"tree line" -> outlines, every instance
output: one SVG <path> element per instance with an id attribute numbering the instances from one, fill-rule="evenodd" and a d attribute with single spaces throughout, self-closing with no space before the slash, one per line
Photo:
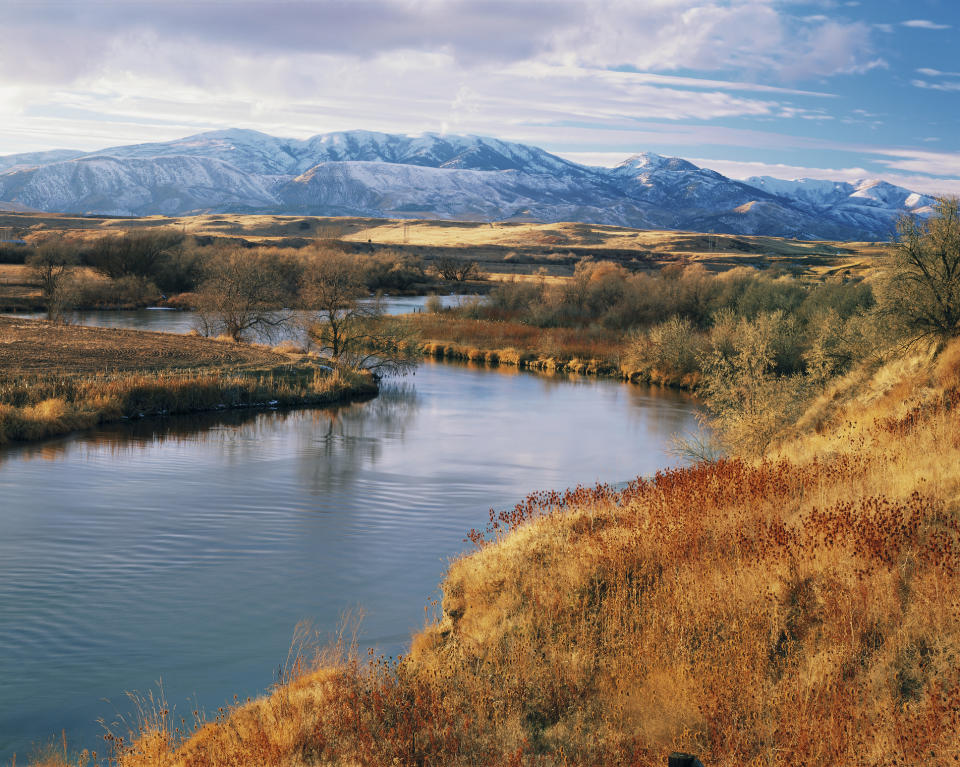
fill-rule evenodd
<path id="1" fill-rule="evenodd" d="M 312 350 L 338 365 L 365 369 L 377 374 L 403 372 L 412 365 L 410 340 L 402 330 L 384 319 L 380 292 L 411 290 L 431 279 L 419 258 L 387 251 L 359 256 L 325 243 L 298 250 L 276 248 L 198 247 L 179 232 L 148 230 L 103 237 L 85 244 L 60 235 L 37 242 L 27 262 L 43 294 L 49 320 L 61 320 L 74 305 L 91 305 L 90 292 L 96 291 L 106 305 L 144 305 L 160 299 L 165 291 L 179 295 L 179 304 L 197 310 L 198 329 L 203 335 L 228 338 L 234 341 L 275 340 L 296 327 Z M 92 279 L 81 266 L 97 274 Z"/>
<path id="2" fill-rule="evenodd" d="M 145 306 L 173 296 L 195 293 L 222 271 L 231 253 L 261 262 L 270 262 L 270 269 L 283 281 L 296 283 L 306 266 L 319 252 L 344 250 L 334 243 L 320 242 L 308 248 L 245 248 L 223 244 L 201 245 L 195 238 L 171 228 L 144 228 L 91 238 L 59 233 L 37 236 L 21 257 L 31 269 L 41 288 L 50 319 L 58 319 L 71 308 L 130 307 Z M 453 268 L 442 259 L 427 266 L 420 257 L 384 249 L 357 259 L 360 278 L 369 292 L 401 293 L 419 290 L 437 280 L 464 280 L 475 276 L 475 263 L 466 261 L 458 268 Z"/>

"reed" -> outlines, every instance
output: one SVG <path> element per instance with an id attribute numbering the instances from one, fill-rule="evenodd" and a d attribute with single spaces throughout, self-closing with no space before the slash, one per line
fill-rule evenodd
<path id="1" fill-rule="evenodd" d="M 133 371 L 111 374 L 21 374 L 0 376 L 0 444 L 41 439 L 111 421 L 149 416 L 234 408 L 319 405 L 377 393 L 376 383 L 368 376 L 344 370 L 329 372 L 306 362 L 266 368 L 204 368 L 195 370 Z"/>

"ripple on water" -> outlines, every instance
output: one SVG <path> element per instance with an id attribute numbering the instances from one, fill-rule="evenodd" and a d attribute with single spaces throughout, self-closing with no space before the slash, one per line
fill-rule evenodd
<path id="1" fill-rule="evenodd" d="M 464 550 L 467 530 L 486 525 L 489 507 L 508 508 L 532 491 L 596 481 L 620 481 L 665 465 L 670 435 L 694 425 L 694 408 L 689 402 L 601 381 L 574 383 L 427 363 L 411 378 L 371 402 L 326 410 L 219 414 L 141 422 L 0 453 L 0 764 L 63 728 L 77 746 L 96 747 L 100 733 L 96 717 L 113 717 L 126 689 L 148 690 L 162 677 L 169 700 L 183 707 L 192 695 L 207 709 L 264 690 L 286 652 L 294 624 L 310 617 L 323 634 L 336 627 L 344 611 L 361 606 L 365 614 L 362 640 L 395 655 L 418 626 L 450 558 Z"/>

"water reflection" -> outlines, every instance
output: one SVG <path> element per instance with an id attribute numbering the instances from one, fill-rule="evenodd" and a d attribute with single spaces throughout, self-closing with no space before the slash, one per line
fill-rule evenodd
<path id="1" fill-rule="evenodd" d="M 376 399 L 366 403 L 350 405 L 312 412 L 312 428 L 297 430 L 299 477 L 305 486 L 315 495 L 344 490 L 352 485 L 360 468 L 374 467 L 388 441 L 403 443 L 407 429 L 413 425 L 419 403 L 416 390 L 411 384 L 388 383 Z M 376 429 L 371 433 L 371 422 L 377 423 Z"/>

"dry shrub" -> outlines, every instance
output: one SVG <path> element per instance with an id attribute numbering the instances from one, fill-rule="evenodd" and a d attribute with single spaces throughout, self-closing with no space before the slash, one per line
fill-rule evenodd
<path id="1" fill-rule="evenodd" d="M 418 335 L 429 343 L 451 343 L 476 349 L 483 352 L 495 351 L 503 357 L 503 352 L 518 352 L 528 359 L 554 357 L 565 362 L 575 357 L 600 360 L 607 364 L 616 364 L 623 341 L 617 333 L 599 328 L 540 328 L 522 323 L 463 318 L 447 313 L 436 314 L 420 314 L 406 318 Z"/>
<path id="2" fill-rule="evenodd" d="M 283 354 L 296 354 L 303 353 L 304 350 L 302 345 L 290 340 L 286 340 L 271 348 L 271 351 Z"/>

